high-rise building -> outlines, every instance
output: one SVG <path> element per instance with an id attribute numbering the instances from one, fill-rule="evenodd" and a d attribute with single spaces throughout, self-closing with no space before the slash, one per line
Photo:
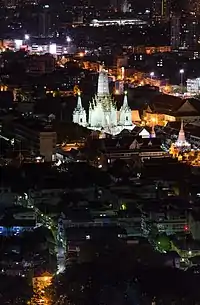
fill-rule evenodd
<path id="1" fill-rule="evenodd" d="M 50 33 L 51 27 L 51 16 L 50 14 L 48 5 L 46 5 L 43 10 L 38 16 L 39 20 L 38 21 L 38 35 L 42 37 L 48 37 Z"/>
<path id="2" fill-rule="evenodd" d="M 124 4 L 125 3 L 126 5 L 127 1 L 125 0 L 110 0 L 110 6 L 114 11 L 118 12 L 122 12 L 123 8 L 125 7 Z"/>
<path id="3" fill-rule="evenodd" d="M 126 0 L 124 0 L 121 6 L 121 11 L 125 14 L 126 13 L 130 13 L 131 11 L 131 7 L 130 3 Z"/>
<path id="4" fill-rule="evenodd" d="M 196 49 L 199 36 L 198 26 L 198 22 L 196 18 L 196 16 L 186 13 L 182 13 L 181 15 L 177 16 L 172 16 L 171 21 L 171 44 L 172 48 L 177 49 L 177 48 L 186 49 L 190 49 L 194 50 Z"/>
<path id="5" fill-rule="evenodd" d="M 96 8 L 97 9 L 107 9 L 109 6 L 109 1 L 107 0 L 103 0 L 99 1 L 95 0 L 79 0 L 79 4 L 81 1 L 82 5 L 81 6 L 83 7 L 88 6 L 92 6 Z M 73 6 L 75 6 L 75 1 L 74 0 L 70 0 L 70 2 L 73 2 L 74 4 Z M 67 1 L 69 2 L 69 0 Z"/>
<path id="6" fill-rule="evenodd" d="M 7 8 L 12 8 L 16 7 L 19 3 L 19 0 L 2 0 L 2 6 L 6 7 Z"/>
<path id="7" fill-rule="evenodd" d="M 180 14 L 181 11 L 187 11 L 188 8 L 188 4 L 190 0 L 171 0 L 171 12 L 174 14 Z"/>
<path id="8" fill-rule="evenodd" d="M 20 7 L 28 5 L 37 5 L 39 2 L 39 0 L 1 0 L 0 3 L 0 7 L 13 8 Z"/>
<path id="9" fill-rule="evenodd" d="M 179 48 L 180 44 L 180 17 L 178 16 L 179 17 L 175 16 L 172 16 L 171 21 L 171 45 L 173 49 L 175 49 Z"/>
<path id="10" fill-rule="evenodd" d="M 194 14 L 192 15 L 196 15 L 199 16 L 200 14 L 200 1 L 198 0 L 188 0 L 187 3 L 188 6 L 187 9 L 188 12 Z"/>
<path id="11" fill-rule="evenodd" d="M 169 0 L 153 0 L 152 7 L 152 18 L 156 21 L 161 21 L 161 20 L 165 21 L 169 20 L 170 14 L 171 1 Z"/>
<path id="12" fill-rule="evenodd" d="M 118 12 L 127 13 L 131 12 L 131 5 L 128 0 L 110 0 L 110 6 L 114 11 Z"/>

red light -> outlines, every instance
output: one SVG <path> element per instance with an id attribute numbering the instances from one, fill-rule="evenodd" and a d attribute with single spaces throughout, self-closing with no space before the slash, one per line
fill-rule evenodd
<path id="1" fill-rule="evenodd" d="M 184 227 L 184 231 L 189 231 L 189 228 L 186 224 Z"/>

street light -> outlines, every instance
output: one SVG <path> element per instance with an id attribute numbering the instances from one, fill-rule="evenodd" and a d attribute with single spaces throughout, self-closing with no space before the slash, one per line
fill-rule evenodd
<path id="1" fill-rule="evenodd" d="M 69 36 L 66 37 L 67 47 L 67 53 L 69 53 L 70 48 L 70 44 L 72 40 Z"/>
<path id="2" fill-rule="evenodd" d="M 29 40 L 30 39 L 30 35 L 29 34 L 25 34 L 24 37 L 25 41 Z"/>
<path id="3" fill-rule="evenodd" d="M 181 92 L 183 95 L 183 81 L 184 69 L 180 69 L 179 71 L 180 75 L 181 87 Z"/>
<path id="4" fill-rule="evenodd" d="M 151 83 L 152 85 L 152 80 L 155 74 L 153 73 L 155 72 L 151 72 L 150 75 L 151 79 Z"/>
<path id="5" fill-rule="evenodd" d="M 151 72 L 150 75 L 152 77 L 154 77 L 155 73 L 154 75 L 154 72 Z"/>

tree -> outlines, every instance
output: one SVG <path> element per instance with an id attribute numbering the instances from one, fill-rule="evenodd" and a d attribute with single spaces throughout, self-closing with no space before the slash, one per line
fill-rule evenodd
<path id="1" fill-rule="evenodd" d="M 118 179 L 122 178 L 123 179 L 128 178 L 130 174 L 130 169 L 128 165 L 125 161 L 121 159 L 118 159 L 114 161 L 111 168 L 110 169 L 110 174 L 117 178 Z"/>
<path id="2" fill-rule="evenodd" d="M 161 234 L 163 235 L 158 236 L 156 242 L 157 242 L 157 246 L 160 251 L 166 251 L 166 252 L 171 250 L 171 242 L 169 238 L 166 234 Z"/>

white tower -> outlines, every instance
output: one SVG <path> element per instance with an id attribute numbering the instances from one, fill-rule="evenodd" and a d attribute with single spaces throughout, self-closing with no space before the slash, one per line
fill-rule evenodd
<path id="1" fill-rule="evenodd" d="M 179 133 L 178 138 L 174 145 L 175 147 L 179 148 L 183 148 L 185 147 L 190 148 L 191 144 L 186 141 L 184 129 L 183 124 L 183 119 L 181 122 L 181 127 Z"/>
<path id="2" fill-rule="evenodd" d="M 177 141 L 181 143 L 181 142 L 185 142 L 186 141 L 185 136 L 185 134 L 183 126 L 183 119 L 181 122 L 180 132 L 179 130 L 178 140 Z"/>
<path id="3" fill-rule="evenodd" d="M 73 113 L 73 122 L 85 127 L 87 126 L 86 113 L 86 112 L 83 107 L 82 105 L 81 96 L 80 92 L 79 91 L 78 96 L 77 105 Z"/>
<path id="4" fill-rule="evenodd" d="M 134 125 L 132 123 L 132 115 L 131 110 L 128 104 L 127 91 L 125 91 L 124 95 L 124 99 L 123 104 L 120 110 L 119 125 L 124 126 L 130 126 Z"/>
<path id="5" fill-rule="evenodd" d="M 101 69 L 99 73 L 98 81 L 98 85 L 97 94 L 99 96 L 104 96 L 109 95 L 109 90 L 108 75 L 106 71 L 102 68 Z"/>

